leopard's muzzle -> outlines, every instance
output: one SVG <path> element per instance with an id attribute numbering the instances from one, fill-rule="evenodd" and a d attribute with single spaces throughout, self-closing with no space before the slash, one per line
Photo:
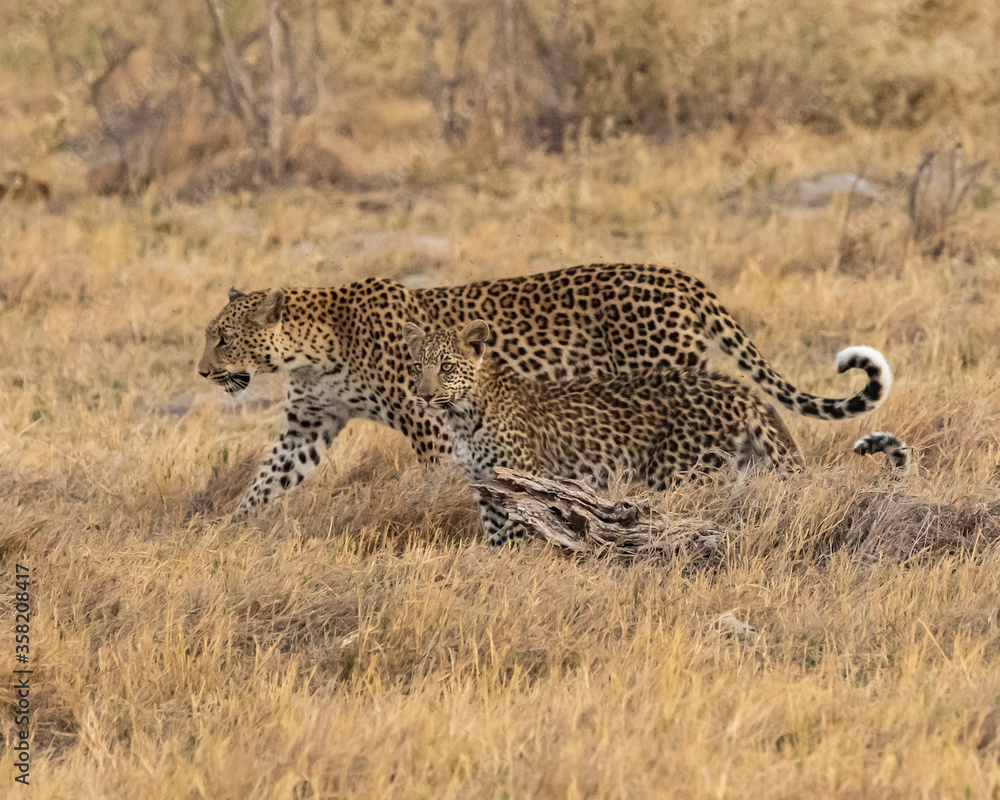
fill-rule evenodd
<path id="1" fill-rule="evenodd" d="M 250 382 L 251 376 L 248 372 L 244 371 L 235 373 L 223 372 L 219 372 L 206 374 L 201 373 L 204 377 L 221 386 L 227 394 L 234 394 L 246 389 Z"/>

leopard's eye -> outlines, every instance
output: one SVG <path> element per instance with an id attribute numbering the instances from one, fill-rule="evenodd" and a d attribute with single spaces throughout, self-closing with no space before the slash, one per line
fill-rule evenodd
<path id="1" fill-rule="evenodd" d="M 218 346 L 225 347 L 229 345 L 230 341 L 229 335 L 223 332 L 220 332 Z"/>
<path id="2" fill-rule="evenodd" d="M 443 362 L 440 367 L 440 372 L 445 374 L 450 373 L 454 370 L 455 366 L 454 362 Z"/>
<path id="3" fill-rule="evenodd" d="M 416 375 L 422 374 L 422 365 L 418 363 L 411 364 L 411 372 Z"/>

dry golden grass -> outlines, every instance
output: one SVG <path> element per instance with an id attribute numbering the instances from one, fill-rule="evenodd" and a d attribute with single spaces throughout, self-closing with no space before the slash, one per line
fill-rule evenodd
<path id="1" fill-rule="evenodd" d="M 165 202 L 156 187 L 129 202 L 74 196 L 80 178 L 63 171 L 50 208 L 0 204 L 0 556 L 4 615 L 9 615 L 14 563 L 28 564 L 33 576 L 32 796 L 40 798 L 281 798 L 1000 797 L 1000 552 L 997 515 L 1000 414 L 997 392 L 1000 226 L 990 199 L 960 218 L 939 260 L 909 244 L 904 199 L 845 217 L 843 200 L 806 217 L 761 204 L 739 214 L 725 210 L 725 190 L 866 165 L 869 177 L 891 180 L 947 131 L 933 122 L 914 130 L 852 127 L 824 136 L 803 127 L 732 126 L 662 146 L 631 135 L 572 147 L 563 157 L 516 153 L 509 164 L 473 171 L 427 139 L 426 108 L 362 98 L 354 71 L 343 96 L 331 101 L 334 121 L 358 91 L 358 114 L 371 130 L 338 147 L 350 167 L 398 173 L 401 187 L 364 196 L 303 190 L 219 199 L 197 208 Z M 536 543 L 495 553 L 479 540 L 477 514 L 460 480 L 418 468 L 402 436 L 369 423 L 351 423 L 321 471 L 275 512 L 246 526 L 226 517 L 277 428 L 281 380 L 255 381 L 249 397 L 232 402 L 195 375 L 204 325 L 224 303 L 228 287 L 334 284 L 377 275 L 424 285 L 505 276 L 599 260 L 641 260 L 676 265 L 708 281 L 784 374 L 803 388 L 833 396 L 848 392 L 832 358 L 843 345 L 867 344 L 884 350 L 898 377 L 886 406 L 868 417 L 836 424 L 786 417 L 811 466 L 800 476 L 683 488 L 661 501 L 666 510 L 705 517 L 735 531 L 718 570 L 568 559 Z M 875 3 L 912 36 L 903 51 L 881 42 L 870 63 L 931 68 L 939 92 L 954 62 L 968 66 L 952 93 L 971 98 L 996 33 L 996 13 L 983 3 Z M 0 91 L 13 108 L 0 138 L 6 157 L 50 179 L 53 157 L 30 144 L 51 121 L 10 71 Z M 919 472 L 902 486 L 886 482 L 879 463 L 850 455 L 856 436 L 875 429 L 896 431 L 916 448 Z M 995 105 L 969 105 L 959 122 L 974 156 L 998 162 Z M 0 797 L 15 796 L 11 762 L 13 689 L 0 679 Z M 957 31 L 951 49 L 927 55 L 927 31 L 945 20 Z M 828 24 L 845 42 L 859 4 L 840 2 Z M 0 676 L 15 667 L 12 639 L 0 643 Z M 876 36 L 868 31 L 849 42 L 855 62 Z M 744 3 L 752 16 L 768 13 L 769 4 Z"/>
<path id="2" fill-rule="evenodd" d="M 34 793 L 40 797 L 516 797 L 991 796 L 1000 784 L 1000 567 L 993 516 L 974 513 L 994 499 L 1000 418 L 995 398 L 997 258 L 988 241 L 1000 230 L 986 212 L 970 217 L 963 235 L 977 256 L 932 262 L 898 241 L 871 275 L 833 268 L 842 208 L 805 220 L 726 216 L 708 194 L 727 143 L 724 134 L 666 150 L 625 139 L 559 160 L 534 156 L 503 174 L 503 196 L 447 184 L 418 193 L 383 194 L 385 213 L 359 211 L 356 197 L 301 193 L 217 201 L 196 210 L 159 205 L 154 195 L 131 205 L 90 198 L 58 212 L 8 205 L 0 222 L 4 261 L 0 273 L 0 548 L 5 566 L 26 562 L 34 574 Z M 493 553 L 478 539 L 475 513 L 459 481 L 419 469 L 400 435 L 356 422 L 337 440 L 332 461 L 276 514 L 244 527 L 225 518 L 276 426 L 281 381 L 260 382 L 245 405 L 227 400 L 193 374 L 203 326 L 223 302 L 227 286 L 334 283 L 375 275 L 446 282 L 520 273 L 595 259 L 645 259 L 677 264 L 709 280 L 767 353 L 801 386 L 826 393 L 844 393 L 831 358 L 842 345 L 862 342 L 885 349 L 899 379 L 886 407 L 865 419 L 836 424 L 789 419 L 813 466 L 801 477 L 687 488 L 664 500 L 665 508 L 712 518 L 736 530 L 722 567 L 710 573 L 568 560 L 539 544 Z M 921 471 L 906 487 L 883 483 L 878 463 L 848 455 L 857 434 L 879 428 L 897 431 L 917 447 Z M 781 162 L 820 168 L 846 162 L 853 146 L 801 137 L 782 143 Z M 901 165 L 914 148 L 913 139 L 887 137 L 882 145 Z M 5 727 L 14 697 L 8 684 L 0 692 Z M 14 668 L 10 643 L 0 650 L 0 673 Z M 899 209 L 878 211 L 891 233 Z M 4 757 L 0 777 L 9 786 L 10 758 Z M 732 617 L 754 628 L 740 634 Z"/>

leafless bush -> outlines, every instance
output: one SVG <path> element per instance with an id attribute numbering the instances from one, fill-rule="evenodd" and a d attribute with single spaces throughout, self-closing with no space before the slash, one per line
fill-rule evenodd
<path id="1" fill-rule="evenodd" d="M 910 183 L 908 211 L 911 223 L 911 234 L 914 242 L 926 244 L 930 242 L 930 249 L 935 255 L 939 255 L 944 245 L 944 239 L 971 187 L 988 164 L 985 160 L 967 166 L 962 142 L 958 141 L 945 152 L 935 149 L 926 151 Z"/>
<path id="2" fill-rule="evenodd" d="M 540 147 L 557 154 L 568 144 L 630 132 L 664 139 L 729 127 L 735 136 L 727 161 L 738 174 L 759 164 L 759 138 L 805 127 L 822 134 L 851 125 L 910 128 L 950 116 L 984 91 L 980 73 L 953 80 L 932 64 L 914 64 L 915 55 L 900 56 L 891 74 L 877 76 L 844 67 L 875 46 L 903 44 L 911 15 L 925 15 L 923 5 L 854 32 L 834 25 L 826 36 L 811 40 L 807 59 L 794 43 L 815 35 L 816 11 L 789 0 L 696 4 L 594 2 L 583 4 L 567 0 L 422 0 L 408 5 L 367 0 L 323 10 L 317 0 L 257 0 L 233 14 L 224 0 L 187 0 L 188 28 L 165 44 L 123 37 L 109 28 L 100 41 L 106 67 L 90 88 L 101 123 L 91 147 L 92 190 L 108 192 L 134 191 L 181 165 L 203 165 L 221 150 L 253 152 L 255 175 L 270 183 L 283 181 L 294 168 L 288 144 L 300 119 L 321 115 L 338 69 L 348 69 L 352 81 L 336 84 L 340 102 L 359 90 L 358 75 L 387 103 L 423 95 L 435 111 L 429 120 L 439 135 L 472 168 L 490 168 L 525 147 Z M 57 72 L 65 74 L 74 57 L 60 50 L 61 0 L 53 0 L 53 13 L 32 20 L 38 31 L 44 28 Z M 151 79 L 128 79 L 132 62 L 156 49 Z M 361 129 L 353 119 L 324 119 L 324 129 L 341 132 Z M 197 117 L 191 128 L 213 131 L 202 138 L 178 131 L 180 116 Z M 797 34 L 778 41 L 768 35 L 779 17 Z M 335 61 L 330 64 L 320 31 L 325 24 Z M 393 69 L 378 61 L 391 52 Z M 914 234 L 926 236 L 921 222 Z"/>
<path id="3" fill-rule="evenodd" d="M 252 153 L 236 155 L 231 177 L 210 182 L 221 188 L 257 188 L 262 183 L 279 182 L 305 162 L 322 161 L 327 165 L 307 173 L 310 180 L 320 175 L 335 181 L 341 166 L 332 169 L 333 153 L 304 153 L 321 150 L 314 140 L 304 144 L 297 122 L 315 112 L 323 96 L 323 63 L 325 56 L 317 21 L 316 3 L 297 8 L 297 19 L 283 0 L 268 0 L 263 9 L 261 24 L 247 31 L 231 31 L 219 0 L 205 0 L 214 38 L 221 44 L 218 53 L 205 58 L 127 39 L 110 26 L 100 36 L 105 69 L 87 84 L 90 102 L 97 114 L 99 126 L 68 141 L 68 149 L 89 163 L 88 188 L 96 194 L 126 194 L 143 189 L 149 182 L 197 164 L 205 164 L 222 151 Z M 253 181 L 241 183 L 251 160 Z M 263 50 L 263 59 L 252 55 Z"/>

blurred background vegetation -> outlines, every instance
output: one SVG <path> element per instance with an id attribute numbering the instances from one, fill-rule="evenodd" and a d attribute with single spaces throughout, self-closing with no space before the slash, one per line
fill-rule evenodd
<path id="1" fill-rule="evenodd" d="M 0 9 L 1 168 L 92 193 L 134 194 L 155 182 L 186 201 L 295 180 L 360 189 L 453 180 L 514 165 L 530 150 L 558 153 L 629 133 L 662 144 L 725 129 L 732 133 L 725 163 L 735 169 L 752 159 L 742 178 L 768 180 L 752 174 L 754 143 L 795 129 L 830 137 L 880 129 L 927 131 L 930 144 L 944 131 L 972 140 L 994 136 L 1000 122 L 1000 5 L 972 0 L 676 0 L 336 0 L 180 0 L 117 5 L 104 0 L 19 0 Z"/>

